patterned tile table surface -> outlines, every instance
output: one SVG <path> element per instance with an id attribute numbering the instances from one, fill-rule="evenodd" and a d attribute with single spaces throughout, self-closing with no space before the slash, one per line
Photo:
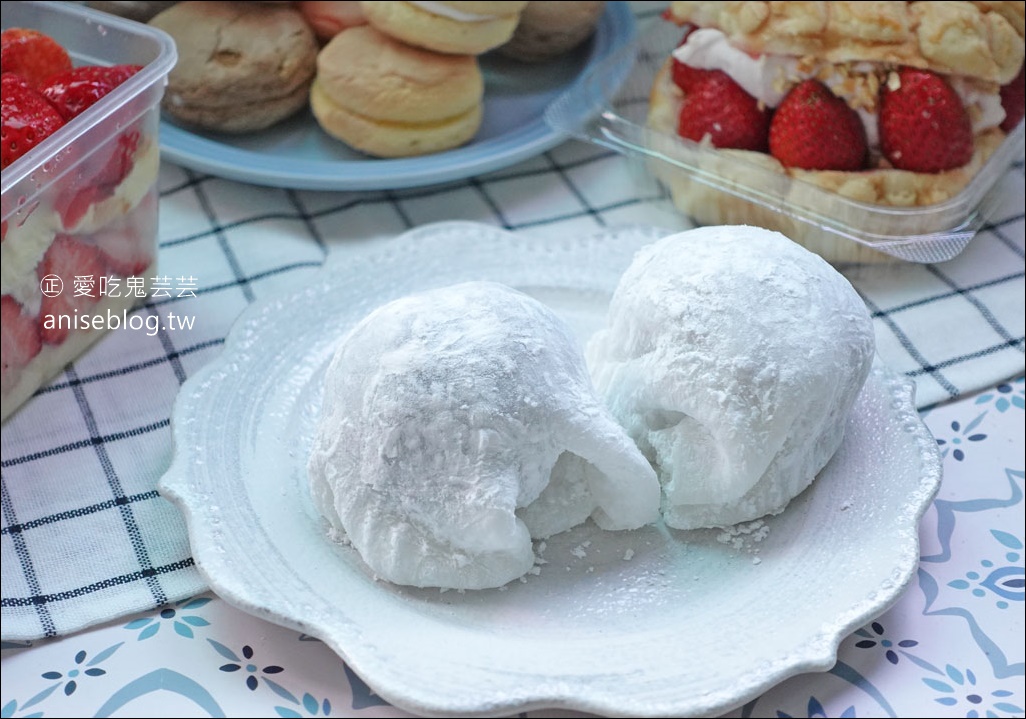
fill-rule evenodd
<path id="1" fill-rule="evenodd" d="M 920 528 L 922 556 L 917 578 L 895 606 L 842 641 L 837 664 L 828 672 L 801 675 L 788 680 L 727 716 L 798 717 L 1004 717 L 1023 716 L 1026 699 L 1024 688 L 1023 493 L 1024 381 L 1019 379 L 925 412 L 925 422 L 942 446 L 944 470 L 943 486 Z M 39 641 L 27 649 L 17 642 L 5 642 L 1 706 L 3 717 L 64 716 L 325 716 L 400 717 L 409 715 L 383 701 L 320 641 L 244 614 L 207 592 L 60 639 Z M 553 716 L 541 710 L 526 716 Z"/>

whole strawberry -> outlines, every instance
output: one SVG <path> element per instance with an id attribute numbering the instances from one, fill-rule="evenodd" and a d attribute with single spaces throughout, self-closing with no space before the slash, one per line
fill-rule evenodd
<path id="1" fill-rule="evenodd" d="M 678 118 L 678 134 L 685 138 L 701 142 L 707 135 L 714 147 L 740 149 L 764 152 L 766 148 L 770 116 L 769 111 L 728 76 L 720 71 L 714 71 L 693 84 L 690 91 L 685 95 Z"/>
<path id="2" fill-rule="evenodd" d="M 1026 112 L 1026 99 L 1023 94 L 1026 90 L 1026 79 L 1024 79 L 1024 72 L 1026 65 L 1022 65 L 1016 78 L 1010 83 L 999 88 L 1002 105 L 1006 115 L 1000 126 L 1004 132 L 1009 133 L 1018 125 Z"/>
<path id="3" fill-rule="evenodd" d="M 3 73 L 0 77 L 0 98 L 2 98 L 2 110 L 0 110 L 0 167 L 7 167 L 64 125 L 64 120 L 42 95 L 30 87 L 24 79 L 11 73 Z"/>
<path id="4" fill-rule="evenodd" d="M 927 70 L 903 67 L 882 87 L 878 119 L 881 149 L 884 156 L 894 167 L 915 172 L 935 173 L 963 166 L 973 157 L 973 134 L 970 118 L 958 95 L 942 77 Z"/>
<path id="5" fill-rule="evenodd" d="M 117 65 L 112 67 L 96 66 L 85 66 L 72 69 L 50 77 L 41 89 L 42 93 L 61 114 L 68 121 L 82 112 L 114 89 L 141 69 L 139 65 Z"/>
<path id="6" fill-rule="evenodd" d="M 66 50 L 49 36 L 31 29 L 11 28 L 0 33 L 0 64 L 4 73 L 13 73 L 22 77 L 30 86 L 37 88 L 51 76 L 71 68 L 72 62 Z"/>
<path id="7" fill-rule="evenodd" d="M 726 74 L 719 70 L 708 70 L 687 65 L 676 58 L 672 56 L 671 65 L 671 77 L 673 82 L 686 93 L 691 92 L 700 81 L 714 74 Z M 690 35 L 698 28 L 688 23 L 677 47 L 683 46 L 687 41 Z"/>
<path id="8" fill-rule="evenodd" d="M 786 167 L 816 170 L 858 171 L 864 167 L 867 151 L 866 133 L 858 114 L 821 82 L 809 78 L 792 88 L 775 111 L 769 134 L 769 152 Z"/>

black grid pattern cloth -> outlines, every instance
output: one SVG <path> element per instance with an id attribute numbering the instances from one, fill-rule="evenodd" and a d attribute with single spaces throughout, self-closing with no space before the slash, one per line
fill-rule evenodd
<path id="1" fill-rule="evenodd" d="M 202 175 L 165 163 L 160 172 L 160 274 L 196 278 L 195 297 L 150 298 L 137 314 L 194 316 L 194 326 L 189 331 L 111 331 L 3 425 L 2 445 L 2 636 L 9 640 L 59 635 L 196 594 L 206 587 L 192 560 L 183 518 L 155 489 L 173 454 L 169 421 L 173 402 L 182 382 L 217 355 L 234 320 L 247 305 L 303 283 L 333 253 L 354 257 L 386 248 L 393 238 L 411 228 L 439 220 L 468 220 L 553 239 L 625 225 L 648 225 L 675 231 L 690 227 L 688 219 L 677 214 L 659 188 L 639 182 L 629 162 L 601 147 L 571 142 L 505 170 L 449 185 L 390 192 L 305 192 L 257 187 Z M 986 387 L 1024 371 L 1024 171 L 1020 162 L 1002 179 L 1004 201 L 992 224 L 956 260 L 936 266 L 898 264 L 845 268 L 846 273 L 874 313 L 882 360 L 918 381 L 920 407 Z"/>

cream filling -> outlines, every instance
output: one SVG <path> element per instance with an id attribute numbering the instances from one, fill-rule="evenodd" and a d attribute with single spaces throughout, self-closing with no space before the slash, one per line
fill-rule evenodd
<path id="1" fill-rule="evenodd" d="M 16 217 L 12 217 L 6 238 L 0 247 L 0 289 L 4 295 L 10 295 L 32 314 L 38 314 L 41 301 L 41 296 L 36 269 L 61 227 L 59 214 L 45 205 L 37 205 L 20 224 L 14 224 Z"/>
<path id="2" fill-rule="evenodd" d="M 407 0 L 413 5 L 429 13 L 447 18 L 459 22 L 482 22 L 498 18 L 500 16 L 494 15 L 486 15 L 464 12 L 450 6 L 442 2 L 435 2 L 428 0 Z"/>

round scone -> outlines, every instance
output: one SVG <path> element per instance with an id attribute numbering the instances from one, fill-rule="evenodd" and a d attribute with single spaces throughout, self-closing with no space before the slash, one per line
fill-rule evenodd
<path id="1" fill-rule="evenodd" d="M 326 372 L 322 409 L 308 465 L 313 503 L 336 531 L 349 540 L 375 575 L 398 584 L 463 589 L 496 588 L 527 573 L 534 564 L 533 540 L 562 532 L 592 517 L 603 529 L 634 529 L 658 519 L 659 486 L 652 468 L 602 404 L 590 384 L 581 351 L 565 323 L 546 305 L 522 293 L 494 282 L 470 282 L 407 296 L 378 308 L 356 325 L 341 341 Z"/>
<path id="2" fill-rule="evenodd" d="M 594 32 L 606 6 L 605 0 L 564 1 L 546 0 L 531 0 L 521 12 L 520 19 L 512 38 L 498 49 L 500 53 L 513 59 L 528 63 L 545 62 L 572 50 L 589 38 Z"/>
<path id="3" fill-rule="evenodd" d="M 503 44 L 513 35 L 527 1 L 503 0 L 495 2 L 451 0 L 434 2 L 410 1 L 374 1 L 364 0 L 361 4 L 367 20 L 381 31 L 407 43 L 441 53 L 478 55 Z"/>
<path id="4" fill-rule="evenodd" d="M 729 526 L 779 512 L 810 483 L 841 445 L 849 414 L 870 370 L 876 348 L 872 320 L 864 303 L 846 279 L 821 258 L 776 232 L 748 226 L 711 226 L 672 235 L 642 249 L 622 277 L 610 304 L 606 324 L 590 341 L 586 353 L 594 384 L 615 416 L 656 469 L 663 490 L 662 511 L 666 525 L 680 529 Z"/>
<path id="5" fill-rule="evenodd" d="M 178 122 L 205 129 L 233 133 L 241 133 L 264 129 L 288 117 L 306 106 L 311 82 L 315 72 L 318 44 L 310 27 L 292 5 L 281 3 L 187 1 L 178 3 L 150 20 L 150 24 L 170 34 L 177 44 L 178 62 L 169 74 L 167 90 L 162 101 L 162 109 Z"/>
<path id="6" fill-rule="evenodd" d="M 423 155 L 457 147 L 473 138 L 481 123 L 484 82 L 475 56 L 466 55 L 443 55 L 407 45 L 366 25 L 345 30 L 334 37 L 317 56 L 317 73 L 310 92 L 310 104 L 315 117 L 325 131 L 356 149 L 377 157 L 399 157 Z"/>

